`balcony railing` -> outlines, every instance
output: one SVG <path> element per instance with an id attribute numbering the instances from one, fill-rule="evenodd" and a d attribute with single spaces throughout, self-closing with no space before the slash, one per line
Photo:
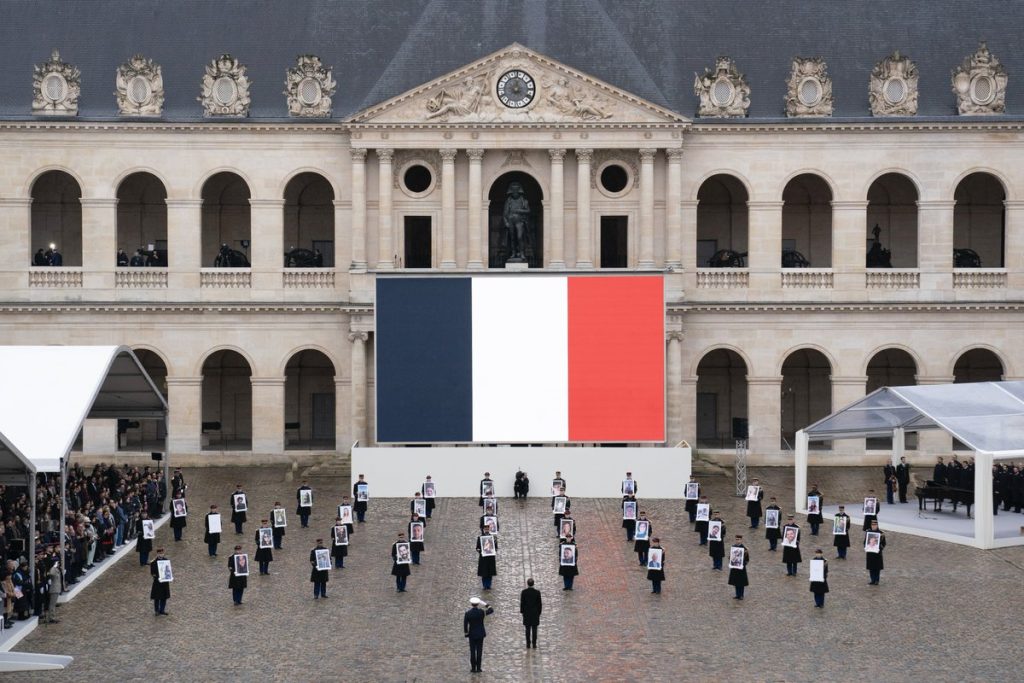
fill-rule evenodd
<path id="1" fill-rule="evenodd" d="M 209 269 L 201 269 L 200 274 L 200 286 L 203 288 L 218 288 L 222 289 L 231 288 L 251 288 L 251 269 L 247 268 L 211 268 Z"/>
<path id="2" fill-rule="evenodd" d="M 1007 284 L 1007 272 L 1003 269 L 986 269 L 971 268 L 967 269 L 953 269 L 953 289 L 982 289 L 1005 288 Z"/>
<path id="3" fill-rule="evenodd" d="M 801 268 L 799 269 L 782 269 L 781 274 L 781 284 L 783 289 L 833 289 L 833 271 L 829 269 L 819 269 Z"/>
<path id="4" fill-rule="evenodd" d="M 43 266 L 39 267 L 31 267 L 29 271 L 29 288 L 81 288 L 83 284 L 83 272 L 81 267 L 56 267 Z"/>
<path id="5" fill-rule="evenodd" d="M 749 287 L 749 273 L 746 269 L 726 268 L 697 269 L 697 287 L 705 289 L 742 289 Z"/>
<path id="6" fill-rule="evenodd" d="M 869 289 L 920 289 L 920 272 L 916 269 L 877 269 L 865 271 L 865 286 Z"/>
<path id="7" fill-rule="evenodd" d="M 333 289 L 335 285 L 335 273 L 333 269 L 327 268 L 312 268 L 308 269 L 288 268 L 282 272 L 282 279 L 283 287 L 287 289 Z"/>
<path id="8" fill-rule="evenodd" d="M 119 268 L 115 273 L 115 287 L 127 289 L 141 289 L 168 288 L 168 274 L 166 268 Z"/>

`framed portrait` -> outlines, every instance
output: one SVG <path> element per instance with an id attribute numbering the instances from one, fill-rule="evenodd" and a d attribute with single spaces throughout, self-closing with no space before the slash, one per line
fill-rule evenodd
<path id="1" fill-rule="evenodd" d="M 820 514 L 820 496 L 808 496 L 807 501 L 807 514 Z"/>
<path id="2" fill-rule="evenodd" d="M 765 524 L 766 528 L 771 528 L 778 529 L 780 524 L 780 510 L 767 509 L 765 515 Z"/>
<path id="3" fill-rule="evenodd" d="M 272 521 L 273 527 L 282 528 L 287 526 L 286 510 L 282 508 L 275 508 L 272 512 Z"/>
<path id="4" fill-rule="evenodd" d="M 761 488 L 760 486 L 751 485 L 747 487 L 745 500 L 750 501 L 758 501 Z"/>
<path id="5" fill-rule="evenodd" d="M 564 514 L 566 510 L 566 497 L 562 496 L 556 496 L 554 499 L 553 510 L 553 514 Z"/>
<path id="6" fill-rule="evenodd" d="M 237 493 L 233 495 L 233 507 L 234 511 L 239 512 L 247 512 L 247 501 L 245 493 Z"/>
<path id="7" fill-rule="evenodd" d="M 553 480 L 551 487 L 551 496 L 554 497 L 562 495 L 561 490 L 563 487 L 563 483 L 559 480 Z"/>
<path id="8" fill-rule="evenodd" d="M 634 501 L 625 501 L 623 504 L 623 520 L 635 520 L 637 516 L 637 503 Z"/>
<path id="9" fill-rule="evenodd" d="M 405 564 L 412 564 L 410 544 L 407 542 L 401 542 L 396 544 L 396 564 L 402 565 Z"/>
<path id="10" fill-rule="evenodd" d="M 699 483 L 695 482 L 690 482 L 685 485 L 685 490 L 684 495 L 686 500 L 699 500 Z"/>
<path id="11" fill-rule="evenodd" d="M 333 527 L 333 542 L 335 546 L 347 546 L 349 543 L 348 529 L 344 524 L 340 524 Z"/>
<path id="12" fill-rule="evenodd" d="M 413 511 L 421 517 L 421 518 L 426 516 L 426 499 L 422 498 L 413 499 Z"/>
<path id="13" fill-rule="evenodd" d="M 247 554 L 235 554 L 233 557 L 233 574 L 236 576 L 249 576 L 249 563 Z"/>
<path id="14" fill-rule="evenodd" d="M 424 524 L 421 522 L 410 522 L 409 527 L 410 541 L 423 542 L 424 540 Z"/>
<path id="15" fill-rule="evenodd" d="M 325 548 L 317 548 L 315 551 L 315 562 L 317 571 L 326 571 L 331 569 L 331 565 L 330 550 Z"/>
<path id="16" fill-rule="evenodd" d="M 848 535 L 847 526 L 848 517 L 844 515 L 845 516 L 836 516 L 833 521 L 833 535 Z"/>
<path id="17" fill-rule="evenodd" d="M 622 481 L 621 491 L 623 495 L 635 495 L 635 481 L 632 479 L 626 479 Z"/>
<path id="18" fill-rule="evenodd" d="M 207 514 L 208 527 L 211 534 L 216 533 L 218 534 L 222 532 L 222 523 L 221 516 L 219 513 Z"/>
<path id="19" fill-rule="evenodd" d="M 742 547 L 734 547 L 736 546 L 730 548 L 729 559 L 729 568 L 733 569 L 744 570 L 744 563 L 745 549 Z"/>
<path id="20" fill-rule="evenodd" d="M 497 502 L 496 498 L 492 497 L 488 497 L 483 499 L 483 509 L 484 515 L 497 515 Z"/>
<path id="21" fill-rule="evenodd" d="M 495 487 L 492 481 L 484 481 L 481 485 L 481 496 L 486 499 L 487 498 L 495 498 Z"/>
<path id="22" fill-rule="evenodd" d="M 170 560 L 163 559 L 161 560 L 157 560 L 157 574 L 158 582 L 163 583 L 168 583 L 173 582 L 173 572 Z"/>
<path id="23" fill-rule="evenodd" d="M 483 522 L 484 524 L 484 528 L 488 533 L 494 535 L 499 533 L 499 526 L 498 517 L 491 515 L 484 516 Z"/>
<path id="24" fill-rule="evenodd" d="M 881 536 L 881 532 L 866 532 L 865 541 L 865 547 L 864 545 L 865 552 L 879 553 L 881 549 L 880 546 Z"/>
<path id="25" fill-rule="evenodd" d="M 865 497 L 863 505 L 863 515 L 876 515 L 878 507 L 878 501 L 876 497 Z"/>
<path id="26" fill-rule="evenodd" d="M 576 546 L 571 544 L 560 544 L 560 566 L 576 566 Z"/>
<path id="27" fill-rule="evenodd" d="M 650 570 L 663 570 L 663 549 L 657 548 L 653 548 L 648 551 L 647 568 Z"/>
<path id="28" fill-rule="evenodd" d="M 722 532 L 723 522 L 715 520 L 713 521 L 709 521 L 708 532 L 708 541 L 722 541 Z"/>
<path id="29" fill-rule="evenodd" d="M 790 526 L 788 525 L 783 528 L 782 543 L 782 547 L 791 547 L 796 548 L 798 547 L 799 533 L 799 528 L 795 526 Z"/>
<path id="30" fill-rule="evenodd" d="M 185 499 L 181 498 L 172 500 L 172 508 L 174 517 L 178 518 L 187 516 L 187 508 Z"/>
<path id="31" fill-rule="evenodd" d="M 341 519 L 342 524 L 353 524 L 353 518 L 352 509 L 351 505 L 338 505 L 338 515 Z"/>
<path id="32" fill-rule="evenodd" d="M 260 549 L 266 549 L 273 548 L 273 532 L 271 528 L 259 528 L 258 535 L 259 540 L 258 543 Z"/>
<path id="33" fill-rule="evenodd" d="M 639 520 L 636 522 L 635 535 L 635 540 L 649 540 L 650 536 L 650 522 L 646 520 Z"/>
<path id="34" fill-rule="evenodd" d="M 698 503 L 696 507 L 696 521 L 709 521 L 710 517 L 710 505 L 705 503 Z"/>
<path id="35" fill-rule="evenodd" d="M 820 558 L 812 558 L 810 561 L 810 582 L 825 582 L 825 560 Z"/>
<path id="36" fill-rule="evenodd" d="M 559 536 L 562 540 L 571 536 L 575 536 L 575 521 L 572 519 L 566 519 L 562 518 L 559 529 Z"/>
<path id="37" fill-rule="evenodd" d="M 481 557 L 492 557 L 496 556 L 496 551 L 495 538 L 490 535 L 485 535 L 480 537 L 481 551 Z"/>
<path id="38" fill-rule="evenodd" d="M 147 519 L 142 520 L 142 535 L 143 539 L 155 539 L 155 529 L 153 520 Z"/>
<path id="39" fill-rule="evenodd" d="M 423 485 L 423 494 L 424 498 L 431 499 L 436 497 L 436 490 L 435 483 L 431 481 L 432 482 L 425 482 Z"/>
<path id="40" fill-rule="evenodd" d="M 310 489 L 300 489 L 299 494 L 299 507 L 308 508 L 312 507 L 313 503 L 313 491 Z"/>
<path id="41" fill-rule="evenodd" d="M 361 484 L 357 484 L 356 489 L 356 500 L 360 502 L 369 501 L 368 484 L 366 483 Z"/>

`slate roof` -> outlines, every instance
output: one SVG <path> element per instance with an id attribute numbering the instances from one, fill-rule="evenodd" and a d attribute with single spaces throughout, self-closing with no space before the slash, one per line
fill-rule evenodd
<path id="1" fill-rule="evenodd" d="M 834 87 L 836 118 L 869 117 L 867 90 L 872 66 L 897 48 L 916 62 L 920 75 L 919 117 L 955 117 L 955 98 L 950 89 L 950 72 L 984 40 L 1009 73 L 1007 114 L 1024 118 L 1024 53 L 1020 36 L 1024 28 L 1024 2 L 977 2 L 969 0 L 125 0 L 0 0 L 0 119 L 31 119 L 32 65 L 45 62 L 54 48 L 83 72 L 79 119 L 116 118 L 114 75 L 117 66 L 138 52 L 161 63 L 166 93 L 164 120 L 202 120 L 198 98 L 204 66 L 221 53 L 231 53 L 247 66 L 253 103 L 250 119 L 287 119 L 283 77 L 299 53 L 319 54 L 338 82 L 333 117 L 344 118 L 516 42 L 690 118 L 695 115 L 694 74 L 712 66 L 717 55 L 732 56 L 752 87 L 750 119 L 782 118 L 791 57 L 821 55 L 827 60 Z"/>

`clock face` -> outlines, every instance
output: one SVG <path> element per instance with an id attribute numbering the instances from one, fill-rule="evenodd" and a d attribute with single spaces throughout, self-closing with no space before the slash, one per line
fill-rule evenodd
<path id="1" fill-rule="evenodd" d="M 535 82 L 529 74 L 521 70 L 510 70 L 502 75 L 497 82 L 497 96 L 503 105 L 512 109 L 520 109 L 529 105 L 534 99 L 536 92 Z"/>

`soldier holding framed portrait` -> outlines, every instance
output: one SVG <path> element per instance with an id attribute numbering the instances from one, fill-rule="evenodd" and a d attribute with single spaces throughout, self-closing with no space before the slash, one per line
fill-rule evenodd
<path id="1" fill-rule="evenodd" d="M 229 578 L 229 582 L 228 586 L 232 591 L 232 597 L 234 605 L 241 605 L 243 597 L 244 591 L 247 587 L 247 580 L 249 573 L 248 556 L 242 552 L 242 545 L 235 545 L 233 555 L 228 558 Z"/>
<path id="2" fill-rule="evenodd" d="M 243 534 L 243 526 L 246 521 L 247 505 L 247 498 L 240 482 L 231 496 L 231 507 L 232 511 L 231 520 L 235 527 L 235 534 Z"/>
<path id="3" fill-rule="evenodd" d="M 816 484 L 812 484 L 810 491 L 808 493 L 808 508 L 807 521 L 810 526 L 811 536 L 818 536 L 819 527 L 823 522 L 823 517 L 821 513 L 824 505 L 824 499 Z M 817 500 L 813 501 L 815 510 L 811 511 L 812 502 L 812 498 Z"/>
<path id="4" fill-rule="evenodd" d="M 696 506 L 696 519 L 694 531 L 699 534 L 699 545 L 703 546 L 707 544 L 708 523 L 710 519 L 710 505 L 706 496 L 701 496 Z"/>
<path id="5" fill-rule="evenodd" d="M 575 577 L 579 574 L 578 567 L 578 550 L 577 546 L 572 538 L 568 538 L 565 542 L 559 545 L 559 574 L 563 580 L 563 591 L 572 591 Z"/>
<path id="6" fill-rule="evenodd" d="M 497 537 L 489 534 L 481 534 L 476 541 L 476 548 L 478 555 L 478 561 L 477 574 L 481 581 L 484 590 L 490 590 L 492 586 L 493 577 L 497 575 L 496 555 L 497 551 Z"/>
<path id="7" fill-rule="evenodd" d="M 765 537 L 769 544 L 769 550 L 773 552 L 777 551 L 777 545 L 778 541 L 781 537 L 780 524 L 781 509 L 777 504 L 775 497 L 771 497 L 768 505 L 765 511 Z"/>
<path id="8" fill-rule="evenodd" d="M 274 544 L 274 549 L 283 550 L 283 537 L 286 532 L 287 520 L 286 511 L 279 501 L 275 501 L 274 507 L 271 511 L 272 529 Z"/>
<path id="9" fill-rule="evenodd" d="M 560 495 L 552 498 L 552 508 L 554 519 L 554 524 L 556 531 L 559 529 L 561 519 L 565 512 L 571 508 L 571 499 L 564 494 L 564 488 L 560 489 Z"/>
<path id="10" fill-rule="evenodd" d="M 258 528 L 255 539 L 257 548 L 254 557 L 258 563 L 260 575 L 269 575 L 269 564 L 273 559 L 272 546 L 273 548 L 273 532 L 268 519 L 262 519 L 260 528 Z"/>
<path id="11" fill-rule="evenodd" d="M 823 609 L 825 601 L 825 594 L 829 592 L 827 580 L 828 569 L 827 562 L 820 549 L 816 549 L 814 557 L 809 561 L 810 577 L 810 590 L 814 595 L 815 606 Z"/>
<path id="12" fill-rule="evenodd" d="M 302 480 L 301 486 L 297 489 L 296 494 L 297 506 L 296 513 L 300 518 L 301 528 L 308 528 L 309 518 L 311 514 L 313 506 L 313 490 L 308 484 L 307 480 Z"/>
<path id="13" fill-rule="evenodd" d="M 863 530 L 866 532 L 870 530 L 872 521 L 877 521 L 881 505 L 875 492 L 874 489 L 869 489 L 868 494 L 864 499 L 863 504 L 863 515 L 864 519 Z"/>
<path id="14" fill-rule="evenodd" d="M 141 516 L 136 525 L 137 537 L 135 550 L 139 555 L 139 565 L 142 566 L 149 564 L 149 554 L 152 550 L 155 534 L 154 521 L 150 519 L 147 511 L 144 508 L 140 513 Z"/>
<path id="15" fill-rule="evenodd" d="M 407 579 L 411 572 L 410 568 L 411 560 L 411 552 L 404 533 L 399 532 L 396 541 L 392 544 L 391 551 L 391 555 L 393 562 L 391 573 L 395 578 L 397 592 L 406 592 L 406 585 Z"/>
<path id="16" fill-rule="evenodd" d="M 661 594 L 661 585 L 665 578 L 664 568 L 665 566 L 665 551 L 662 547 L 658 538 L 653 538 L 651 541 L 651 546 L 648 553 L 647 568 L 647 578 L 651 583 L 652 587 L 651 594 Z"/>
<path id="17" fill-rule="evenodd" d="M 883 551 L 886 545 L 885 533 L 880 530 L 877 520 L 873 520 L 870 530 L 865 533 L 865 544 L 866 566 L 869 573 L 870 579 L 869 585 L 879 585 L 881 572 L 884 568 Z"/>
<path id="18" fill-rule="evenodd" d="M 204 541 L 208 546 L 208 552 L 210 557 L 216 556 L 217 552 L 217 547 L 220 541 L 222 526 L 221 517 L 216 504 L 211 504 L 209 513 L 205 516 L 204 521 L 205 532 L 204 535 Z"/>
<path id="19" fill-rule="evenodd" d="M 739 600 L 744 600 L 745 589 L 749 584 L 749 582 L 746 568 L 749 563 L 750 555 L 744 544 L 742 535 L 736 535 L 734 543 L 730 548 L 729 557 L 729 563 L 730 571 L 728 579 L 728 584 L 734 587 L 735 592 L 734 599 Z"/>
<path id="20" fill-rule="evenodd" d="M 423 497 L 426 501 L 426 507 L 425 518 L 430 519 L 435 508 L 435 499 L 437 494 L 436 489 L 436 485 L 429 474 L 425 476 L 425 480 L 421 486 L 421 492 Z"/>
<path id="21" fill-rule="evenodd" d="M 684 487 L 685 509 L 688 514 L 690 523 L 696 522 L 696 512 L 698 501 L 700 497 L 700 485 L 692 474 L 690 480 Z"/>
<path id="22" fill-rule="evenodd" d="M 713 570 L 722 571 L 723 559 L 725 555 L 724 536 L 726 532 L 726 526 L 719 513 L 715 510 L 711 519 L 708 524 L 708 544 L 709 548 L 708 555 L 713 559 Z"/>
<path id="23" fill-rule="evenodd" d="M 368 509 L 369 493 L 369 486 L 364 474 L 359 474 L 358 479 L 353 485 L 353 496 L 355 501 L 354 510 L 359 523 L 364 523 L 366 513 Z"/>
<path id="24" fill-rule="evenodd" d="M 336 569 L 344 569 L 344 558 L 348 555 L 349 535 L 349 531 L 348 526 L 344 524 L 341 517 L 337 517 L 331 534 L 332 540 L 331 554 L 334 559 L 334 565 Z"/>
<path id="25" fill-rule="evenodd" d="M 184 498 L 184 490 L 183 488 L 175 492 L 174 497 L 171 502 L 171 506 L 172 516 L 170 521 L 170 525 L 173 531 L 175 542 L 181 541 L 183 529 L 187 526 L 187 504 Z"/>
<path id="26" fill-rule="evenodd" d="M 635 515 L 631 518 L 627 517 L 625 513 L 627 503 L 631 503 L 635 511 L 636 509 L 636 499 L 635 495 L 625 495 L 622 500 L 623 517 L 622 522 L 622 526 L 626 531 L 626 538 L 627 542 L 633 541 L 636 525 L 636 519 Z"/>
<path id="27" fill-rule="evenodd" d="M 411 515 L 408 527 L 408 531 L 409 545 L 413 565 L 420 565 L 420 555 L 425 549 L 425 528 L 423 519 L 415 512 Z"/>
<path id="28" fill-rule="evenodd" d="M 170 564 L 169 560 L 164 554 L 164 548 L 160 547 L 156 549 L 156 557 L 153 561 L 149 563 L 152 582 L 150 597 L 154 604 L 154 611 L 155 615 L 167 615 L 166 606 L 170 596 L 170 581 L 166 580 L 165 573 L 160 570 L 163 569 L 162 563 Z"/>
<path id="29" fill-rule="evenodd" d="M 838 505 L 838 511 L 833 520 L 833 545 L 837 551 L 837 559 L 846 559 L 847 550 L 850 546 L 849 533 L 851 518 L 846 514 L 844 505 Z"/>
<path id="30" fill-rule="evenodd" d="M 636 552 L 640 566 L 646 566 L 648 554 L 653 533 L 653 525 L 647 518 L 646 510 L 640 510 L 636 524 L 636 531 L 634 545 L 634 552 Z"/>
<path id="31" fill-rule="evenodd" d="M 787 576 L 796 576 L 798 572 L 798 565 L 802 560 L 799 547 L 800 539 L 800 528 L 796 523 L 793 515 L 789 515 L 782 532 L 783 562 L 786 566 L 787 570 Z"/>
<path id="32" fill-rule="evenodd" d="M 750 520 L 750 529 L 757 529 L 762 515 L 762 511 L 761 502 L 764 496 L 764 492 L 759 483 L 759 479 L 753 478 L 751 484 L 747 487 L 746 498 L 746 515 Z"/>
<path id="33" fill-rule="evenodd" d="M 330 552 L 323 544 L 323 538 L 317 538 L 315 548 L 310 551 L 309 558 L 311 569 L 310 582 L 313 583 L 313 589 L 314 599 L 322 598 L 327 599 L 326 589 L 330 576 L 330 569 L 331 565 L 330 556 Z"/>

